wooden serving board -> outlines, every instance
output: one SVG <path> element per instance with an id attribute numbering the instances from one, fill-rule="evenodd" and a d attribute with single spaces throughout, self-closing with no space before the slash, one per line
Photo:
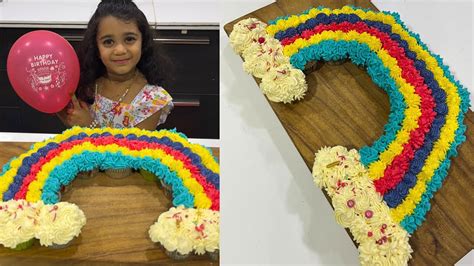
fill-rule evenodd
<path id="1" fill-rule="evenodd" d="M 346 147 L 359 149 L 363 146 L 371 144 L 383 134 L 383 126 L 387 123 L 389 112 L 389 100 L 384 91 L 374 84 L 365 70 L 347 62 L 340 65 L 321 63 L 305 75 L 309 87 L 307 94 L 303 100 L 293 104 L 276 103 L 268 101 L 311 172 L 314 160 L 314 155 L 321 147 L 341 145 Z M 447 178 L 442 187 L 431 201 L 431 211 L 426 215 L 426 220 L 411 237 L 410 243 L 414 251 L 409 265 L 453 265 L 474 247 L 474 230 L 473 226 L 474 214 L 471 206 L 474 202 L 474 114 L 469 110 L 465 122 L 468 128 L 466 134 L 468 139 L 460 147 L 458 157 L 453 159 Z M 265 22 L 284 15 L 298 14 L 312 7 L 325 6 L 332 8 L 339 8 L 345 5 L 351 5 L 378 10 L 370 1 L 328 0 L 277 0 L 276 2 L 238 18 L 223 27 L 229 35 L 235 23 L 245 18 L 254 17 Z"/>
<path id="2" fill-rule="evenodd" d="M 182 261 L 172 260 L 165 254 L 163 249 L 151 241 L 148 234 L 149 227 L 155 222 L 161 213 L 167 211 L 171 206 L 171 201 L 164 194 L 156 182 L 148 181 L 137 173 L 122 179 L 113 179 L 102 173 L 98 173 L 95 177 L 88 179 L 76 178 L 69 187 L 67 191 L 63 193 L 61 201 L 65 201 L 76 204 L 86 214 L 87 222 L 78 238 L 74 239 L 68 247 L 61 249 L 53 249 L 41 246 L 38 241 L 29 249 L 22 251 L 15 251 L 0 245 L 0 265 L 106 265 L 135 265 L 139 264 L 208 265 L 218 265 L 219 263 L 211 260 L 207 255 L 201 256 L 193 255 Z M 10 143 L 2 142 L 0 146 L 0 165 L 2 166 L 12 158 L 28 150 L 32 143 Z M 213 148 L 214 155 L 219 158 L 219 149 Z"/>

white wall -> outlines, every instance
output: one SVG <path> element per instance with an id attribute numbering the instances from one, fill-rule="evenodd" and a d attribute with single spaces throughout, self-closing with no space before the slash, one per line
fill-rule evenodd
<path id="1" fill-rule="evenodd" d="M 332 210 L 320 190 L 313 185 L 311 174 L 252 78 L 242 71 L 242 61 L 230 48 L 227 35 L 221 30 L 220 36 L 221 48 L 221 75 L 220 79 L 221 101 L 220 109 L 221 125 L 221 152 L 222 194 L 221 258 L 223 264 L 238 263 L 327 264 L 353 265 L 358 263 L 358 253 L 347 234 L 334 220 Z M 456 77 L 474 94 L 472 83 L 473 48 L 472 43 L 472 1 L 466 1 L 421 1 L 387 1 L 375 0 L 375 4 L 382 10 L 398 11 L 405 22 L 418 33 L 434 52 L 441 55 L 454 72 Z M 161 23 L 195 23 L 220 21 L 221 25 L 274 1 L 269 0 L 169 1 L 156 0 L 157 20 Z M 0 5 L 0 20 L 35 21 L 43 20 L 62 21 L 87 21 L 95 8 L 97 1 L 32 1 L 8 0 Z M 150 20 L 154 21 L 151 1 L 136 1 Z"/>

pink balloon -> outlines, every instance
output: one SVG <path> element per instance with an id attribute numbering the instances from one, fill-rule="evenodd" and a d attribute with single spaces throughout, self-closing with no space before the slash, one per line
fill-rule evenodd
<path id="1" fill-rule="evenodd" d="M 78 84 L 80 71 L 78 58 L 72 46 L 61 36 L 53 32 L 42 30 L 38 30 L 27 33 L 19 38 L 13 45 L 8 55 L 7 62 L 7 71 L 8 77 L 12 86 L 21 99 L 34 108 L 45 113 L 55 113 L 61 110 L 67 105 L 76 89 Z"/>

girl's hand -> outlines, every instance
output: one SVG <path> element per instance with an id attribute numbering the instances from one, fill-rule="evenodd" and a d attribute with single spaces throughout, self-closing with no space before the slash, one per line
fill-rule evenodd
<path id="1" fill-rule="evenodd" d="M 90 113 L 88 104 L 84 102 L 77 99 L 75 95 L 72 95 L 71 99 L 71 103 L 65 108 L 61 111 L 57 113 L 58 116 L 63 123 L 69 127 L 76 126 L 86 127 L 91 125 L 93 119 Z"/>

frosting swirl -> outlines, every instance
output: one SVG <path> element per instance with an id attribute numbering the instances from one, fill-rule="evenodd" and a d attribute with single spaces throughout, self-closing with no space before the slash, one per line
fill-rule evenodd
<path id="1" fill-rule="evenodd" d="M 24 200 L 12 200 L 0 203 L 0 243 L 6 247 L 14 248 L 19 244 L 30 240 L 34 238 L 39 238 L 41 245 L 47 246 L 55 244 L 65 244 L 71 240 L 74 236 L 78 236 L 86 220 L 83 212 L 74 204 L 63 202 L 53 205 L 46 205 L 41 201 L 31 203 Z"/>
<path id="2" fill-rule="evenodd" d="M 39 226 L 34 236 L 39 239 L 41 245 L 48 246 L 55 244 L 61 245 L 66 244 L 76 236 L 77 237 L 80 233 L 82 228 L 86 222 L 85 214 L 74 204 L 65 202 L 61 202 L 54 205 L 45 205 L 41 210 L 39 214 Z"/>
<path id="3" fill-rule="evenodd" d="M 240 21 L 234 25 L 233 30 L 230 35 L 230 42 L 235 51 L 240 54 L 250 45 L 254 42 L 259 40 L 258 38 L 266 35 L 265 29 L 267 25 L 257 19 L 253 18 L 249 18 Z"/>
<path id="4" fill-rule="evenodd" d="M 264 75 L 261 82 L 260 87 L 265 95 L 272 101 L 277 102 L 289 103 L 303 98 L 307 89 L 307 85 L 305 81 L 305 77 L 304 73 L 300 70 L 294 68 L 289 64 L 285 64 L 278 67 L 271 69 L 268 73 Z"/>
<path id="5" fill-rule="evenodd" d="M 243 51 L 244 62 L 243 65 L 245 71 L 254 76 L 258 78 L 262 78 L 271 69 L 279 66 L 285 64 L 289 64 L 288 57 L 284 56 L 282 52 L 282 47 L 280 43 L 276 40 L 272 38 L 261 37 L 260 39 L 263 43 L 255 42 L 251 43 L 247 49 Z"/>
<path id="6" fill-rule="evenodd" d="M 173 207 L 168 211 L 161 214 L 156 222 L 150 227 L 149 232 L 150 237 L 153 242 L 159 242 L 167 251 L 177 251 L 184 255 L 193 251 L 197 254 L 203 254 L 206 252 L 213 252 L 219 249 L 219 212 L 207 209 L 188 209 L 181 205 L 177 207 Z"/>

